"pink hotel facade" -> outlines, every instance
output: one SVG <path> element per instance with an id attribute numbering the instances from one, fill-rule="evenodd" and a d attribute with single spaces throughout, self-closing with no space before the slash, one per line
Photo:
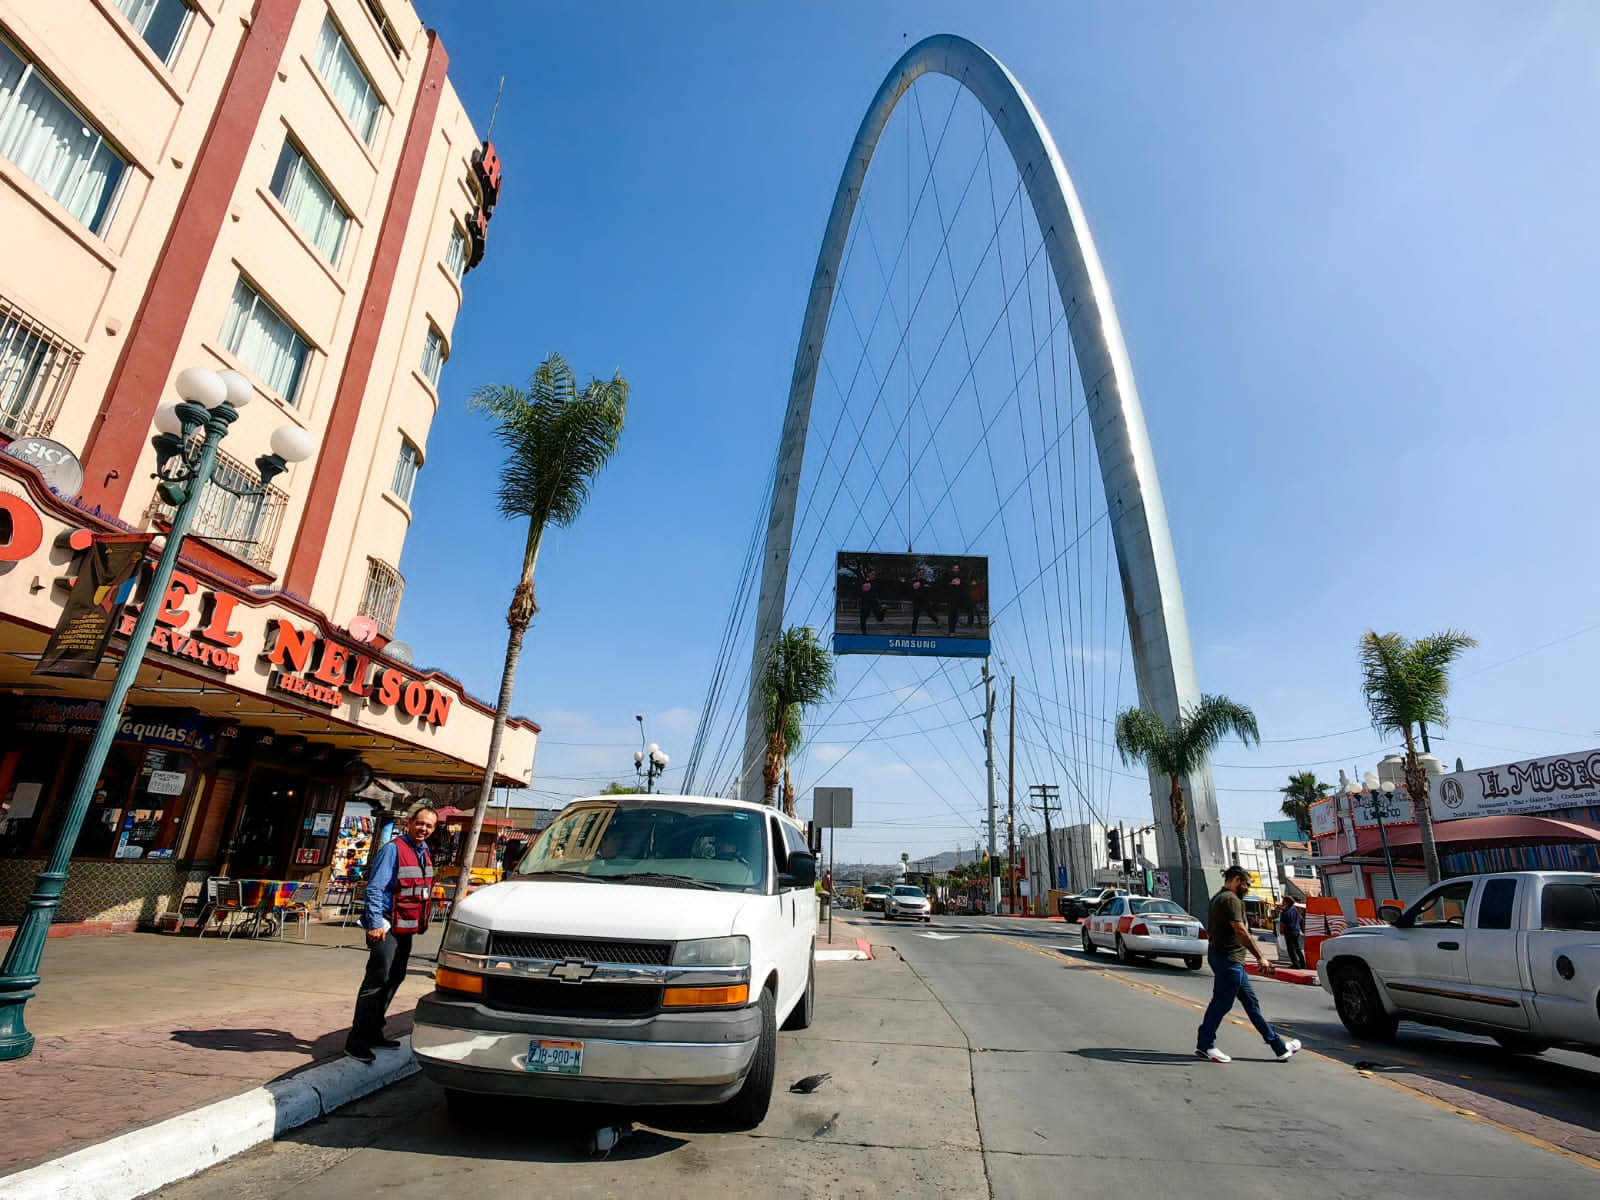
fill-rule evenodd
<path id="1" fill-rule="evenodd" d="M 59 920 L 149 924 L 194 896 L 209 874 L 300 880 L 326 874 L 344 800 L 377 778 L 458 782 L 481 775 L 493 712 L 444 673 L 416 668 L 393 632 L 403 584 L 398 566 L 466 276 L 481 258 L 500 181 L 499 156 L 476 134 L 448 78 L 446 49 L 402 0 L 0 0 L 0 451 L 0 925 L 15 920 L 52 837 L 122 646 L 118 636 L 93 678 L 33 674 L 92 534 L 159 530 L 167 514 L 154 497 L 153 418 L 183 367 L 234 368 L 254 385 L 201 504 L 151 650 L 77 848 Z M 231 495 L 260 481 L 251 463 L 285 422 L 308 432 L 316 450 L 273 482 L 260 505 Z M 520 719 L 510 725 L 497 772 L 508 783 L 530 778 L 538 727 Z M 82 483 L 45 461 L 65 449 L 81 464 Z"/>

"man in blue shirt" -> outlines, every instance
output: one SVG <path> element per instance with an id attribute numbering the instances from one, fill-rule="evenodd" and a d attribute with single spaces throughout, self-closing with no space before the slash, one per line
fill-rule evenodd
<path id="1" fill-rule="evenodd" d="M 1302 919 L 1297 905 L 1293 899 L 1286 898 L 1279 920 L 1280 931 L 1283 938 L 1289 966 L 1294 969 L 1306 969 L 1306 960 L 1304 954 L 1303 930 Z"/>
<path id="2" fill-rule="evenodd" d="M 383 1028 L 387 1009 L 405 976 L 414 936 L 427 928 L 433 877 L 431 855 L 425 841 L 436 830 L 437 813 L 429 804 L 419 802 L 407 814 L 404 833 L 382 847 L 375 857 L 367 886 L 361 924 L 365 932 L 369 955 L 345 1051 L 362 1062 L 374 1062 L 374 1047 L 398 1048 L 398 1040 L 386 1037 Z"/>

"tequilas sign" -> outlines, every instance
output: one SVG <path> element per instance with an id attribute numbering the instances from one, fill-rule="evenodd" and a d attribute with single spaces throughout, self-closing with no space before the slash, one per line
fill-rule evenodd
<path id="1" fill-rule="evenodd" d="M 1577 753 L 1525 760 L 1478 770 L 1459 772 L 1444 776 L 1436 785 L 1433 812 L 1436 820 L 1486 816 L 1526 814 L 1600 805 L 1600 749 Z"/>

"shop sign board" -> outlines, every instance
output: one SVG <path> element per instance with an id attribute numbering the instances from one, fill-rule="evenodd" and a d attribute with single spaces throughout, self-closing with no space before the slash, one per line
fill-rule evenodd
<path id="1" fill-rule="evenodd" d="M 988 557 L 841 551 L 837 555 L 833 647 L 835 654 L 884 654 L 929 657 L 984 657 L 990 653 Z"/>
<path id="2" fill-rule="evenodd" d="M 1333 837 L 1338 831 L 1336 802 L 1332 797 L 1312 802 L 1308 809 L 1311 827 L 1311 834 L 1315 838 Z"/>
<path id="3" fill-rule="evenodd" d="M 118 606 L 118 593 L 137 573 L 151 539 L 149 535 L 98 535 L 85 554 L 65 606 L 33 673 L 38 675 L 92 678 L 101 662 L 110 639 Z"/>
<path id="4" fill-rule="evenodd" d="M 1415 824 L 1414 806 L 1403 788 L 1389 798 L 1380 792 L 1362 792 L 1351 798 L 1351 815 L 1356 827 L 1362 829 L 1374 829 L 1378 827 L 1380 814 L 1382 824 L 1386 827 Z"/>
<path id="5" fill-rule="evenodd" d="M 217 740 L 217 722 L 191 712 L 175 720 L 173 710 L 134 708 L 125 712 L 116 732 L 117 740 L 205 754 L 215 748 Z M 12 727 L 23 733 L 92 736 L 105 706 L 99 701 L 31 698 L 22 702 L 15 711 Z"/>
<path id="6" fill-rule="evenodd" d="M 1435 821 L 1487 816 L 1527 814 L 1600 805 L 1600 749 L 1538 758 L 1443 776 L 1434 786 L 1433 814 Z"/>
<path id="7" fill-rule="evenodd" d="M 183 772 L 165 771 L 154 771 L 149 774 L 146 790 L 151 794 L 176 796 L 182 794 L 185 788 L 187 776 Z"/>
<path id="8" fill-rule="evenodd" d="M 81 490 L 84 479 L 81 464 L 70 448 L 45 437 L 28 436 L 15 439 L 5 447 L 5 453 L 34 467 L 53 490 L 68 500 L 75 498 Z"/>

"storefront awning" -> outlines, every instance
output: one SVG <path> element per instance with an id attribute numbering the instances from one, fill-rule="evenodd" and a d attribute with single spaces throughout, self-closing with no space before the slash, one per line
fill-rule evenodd
<path id="1" fill-rule="evenodd" d="M 1552 818 L 1520 816 L 1493 816 L 1446 821 L 1435 821 L 1433 826 L 1436 843 L 1441 853 L 1447 853 L 1506 846 L 1600 844 L 1600 828 Z M 1390 856 L 1396 861 L 1422 862 L 1420 828 L 1408 825 L 1398 827 L 1387 833 Z M 1382 863 L 1382 854 L 1368 849 L 1340 860 L 1346 863 Z"/>

